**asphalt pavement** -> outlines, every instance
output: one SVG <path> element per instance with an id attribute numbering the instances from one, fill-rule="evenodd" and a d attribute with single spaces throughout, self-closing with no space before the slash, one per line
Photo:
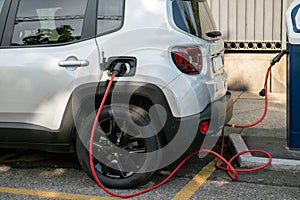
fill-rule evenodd
<path id="1" fill-rule="evenodd" d="M 210 155 L 202 159 L 194 157 L 186 163 L 170 181 L 155 190 L 131 199 L 167 200 L 170 199 L 237 199 L 249 200 L 258 199 L 300 199 L 300 172 L 296 170 L 284 169 L 275 169 L 269 168 L 259 171 L 248 173 L 240 173 L 238 181 L 232 181 L 226 173 L 215 169 L 214 165 L 215 159 Z M 13 199 L 84 199 L 114 199 L 97 186 L 95 182 L 88 177 L 81 169 L 75 156 L 71 154 L 54 154 L 40 151 L 28 150 L 0 149 L 0 200 Z M 261 124 L 256 127 L 242 130 L 226 127 L 226 135 L 233 134 L 239 134 L 244 140 L 249 148 L 256 147 L 256 141 L 260 141 L 264 138 L 268 142 L 272 144 L 277 143 L 272 141 L 276 140 L 284 144 L 286 136 L 286 127 L 285 94 L 270 94 L 270 107 L 266 118 Z M 231 122 L 237 124 L 243 124 L 255 121 L 262 114 L 262 110 L 264 103 L 263 99 L 256 94 L 240 92 L 234 92 L 235 101 L 234 116 Z M 159 182 L 171 172 L 167 168 L 156 173 L 148 184 L 132 190 L 112 190 L 119 193 L 131 193 L 151 186 Z M 235 153 L 232 145 L 226 145 L 225 156 L 228 158 Z M 234 166 L 239 167 L 238 163 L 234 161 Z M 260 148 L 264 146 L 261 141 Z M 247 140 L 252 142 L 247 144 Z"/>

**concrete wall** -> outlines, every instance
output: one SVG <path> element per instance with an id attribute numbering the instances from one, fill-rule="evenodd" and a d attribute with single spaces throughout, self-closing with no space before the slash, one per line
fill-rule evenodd
<path id="1" fill-rule="evenodd" d="M 233 90 L 252 91 L 260 91 L 263 87 L 266 71 L 270 64 L 270 60 L 278 54 L 275 53 L 226 53 L 225 56 L 225 68 L 228 75 L 228 79 L 229 89 Z M 269 87 L 272 92 L 285 92 L 286 88 L 286 57 L 283 57 L 280 62 L 276 64 L 273 68 L 269 83 Z"/>
<path id="2" fill-rule="evenodd" d="M 276 56 L 278 52 L 286 47 L 286 35 L 285 14 L 288 7 L 293 0 L 207 0 L 210 6 L 218 28 L 223 34 L 226 49 L 225 62 L 226 69 L 229 77 L 229 88 L 233 90 L 237 90 L 260 91 L 263 87 L 265 75 L 271 59 Z M 269 82 L 270 90 L 274 92 L 285 92 L 286 88 L 286 57 L 283 57 L 280 63 L 276 64 L 273 68 L 271 78 Z"/>

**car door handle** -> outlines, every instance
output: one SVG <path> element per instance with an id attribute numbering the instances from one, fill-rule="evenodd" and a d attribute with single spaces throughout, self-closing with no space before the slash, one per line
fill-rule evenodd
<path id="1" fill-rule="evenodd" d="M 89 65 L 89 61 L 87 60 L 67 60 L 63 61 L 59 61 L 58 65 L 61 67 L 85 67 Z"/>

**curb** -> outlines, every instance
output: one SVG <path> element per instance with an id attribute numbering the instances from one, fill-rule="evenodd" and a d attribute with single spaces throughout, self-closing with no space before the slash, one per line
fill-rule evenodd
<path id="1" fill-rule="evenodd" d="M 276 170 L 288 170 L 299 171 L 300 173 L 300 160 L 283 159 L 273 158 L 271 165 L 267 167 L 267 169 Z M 252 156 L 251 153 L 247 153 L 239 156 L 237 160 L 242 168 L 247 168 L 258 167 L 268 162 L 269 159 L 260 157 Z M 238 153 L 248 150 L 248 148 L 241 136 L 242 135 L 236 134 L 230 134 L 229 136 L 229 140 L 234 148 L 237 154 Z"/>

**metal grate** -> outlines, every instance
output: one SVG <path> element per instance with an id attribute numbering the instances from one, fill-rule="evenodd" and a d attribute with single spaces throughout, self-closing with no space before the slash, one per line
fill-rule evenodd
<path id="1" fill-rule="evenodd" d="M 282 42 L 280 41 L 272 41 L 268 42 L 264 41 L 226 41 L 224 44 L 226 50 L 252 50 L 271 51 L 278 51 L 282 49 Z"/>

